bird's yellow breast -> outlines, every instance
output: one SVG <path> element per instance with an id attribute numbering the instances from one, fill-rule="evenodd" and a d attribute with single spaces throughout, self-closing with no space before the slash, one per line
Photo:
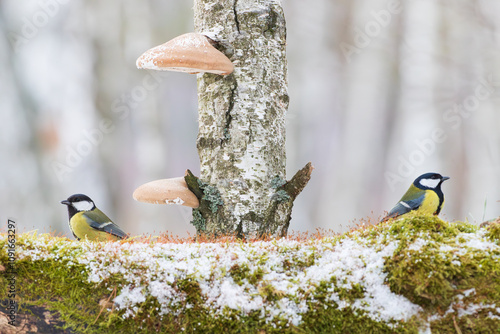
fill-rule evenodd
<path id="1" fill-rule="evenodd" d="M 76 236 L 81 239 L 86 239 L 94 241 L 99 241 L 120 240 L 120 238 L 106 232 L 97 230 L 93 228 L 88 224 L 86 219 L 83 214 L 83 212 L 79 212 L 73 216 L 70 220 L 69 224 L 71 229 Z"/>
<path id="2" fill-rule="evenodd" d="M 438 196 L 435 192 L 430 190 L 426 190 L 426 193 L 423 201 L 419 208 L 416 211 L 423 214 L 427 214 L 432 215 L 438 210 L 440 203 L 439 197 Z M 443 203 L 444 205 L 444 200 Z"/>

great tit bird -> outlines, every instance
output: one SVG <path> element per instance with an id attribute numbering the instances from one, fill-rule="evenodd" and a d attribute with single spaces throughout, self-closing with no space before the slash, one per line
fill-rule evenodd
<path id="1" fill-rule="evenodd" d="M 75 194 L 60 202 L 65 205 L 67 205 L 69 217 L 69 226 L 73 234 L 78 240 L 87 238 L 88 240 L 97 241 L 107 241 L 112 240 L 114 241 L 127 238 L 127 234 L 124 232 L 105 215 L 102 211 L 97 208 L 92 200 L 87 196 L 83 194 Z"/>
<path id="2" fill-rule="evenodd" d="M 411 211 L 416 211 L 417 213 L 438 215 L 443 207 L 444 201 L 444 195 L 441 189 L 441 184 L 450 178 L 436 173 L 427 173 L 418 177 L 413 183 L 397 204 L 389 212 L 381 221 L 382 222 L 398 217 Z"/>

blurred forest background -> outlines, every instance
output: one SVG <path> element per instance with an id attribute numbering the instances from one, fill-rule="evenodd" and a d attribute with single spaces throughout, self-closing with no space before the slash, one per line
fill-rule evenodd
<path id="1" fill-rule="evenodd" d="M 500 2 L 496 0 L 382 0 L 283 0 L 288 30 L 288 61 L 290 106 L 287 118 L 287 174 L 289 178 L 309 160 L 315 167 L 310 183 L 295 202 L 290 229 L 303 232 L 322 228 L 344 231 L 361 219 L 377 219 L 394 205 L 417 175 L 434 170 L 452 178 L 442 186 L 447 200 L 441 215 L 448 220 L 480 221 L 500 216 Z M 146 50 L 193 29 L 192 1 L 166 0 L 91 0 L 0 0 L 0 208 L 1 230 L 5 230 L 8 216 L 17 222 L 19 232 L 37 229 L 41 232 L 53 231 L 70 236 L 66 207 L 58 203 L 73 193 L 86 193 L 109 216 L 131 234 L 170 232 L 181 237 L 196 231 L 190 223 L 191 208 L 140 203 L 133 200 L 132 193 L 137 186 L 156 179 L 183 176 L 187 167 L 198 175 L 196 76 L 171 72 L 161 73 L 135 69 L 135 60 Z"/>

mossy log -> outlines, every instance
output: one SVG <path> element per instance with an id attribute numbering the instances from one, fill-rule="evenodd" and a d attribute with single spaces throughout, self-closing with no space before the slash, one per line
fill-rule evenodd
<path id="1" fill-rule="evenodd" d="M 6 251 L 7 235 L 0 234 L 0 292 L 4 306 L 12 300 L 17 303 L 16 328 L 10 325 L 0 316 L 0 333 L 24 333 L 33 332 L 56 333 L 216 333 L 223 329 L 227 333 L 495 333 L 500 329 L 500 224 L 494 223 L 483 229 L 468 223 L 449 223 L 434 217 L 409 216 L 403 219 L 368 227 L 360 227 L 342 235 L 315 235 L 259 241 L 232 241 L 192 242 L 162 238 L 113 242 L 80 242 L 46 235 L 24 234 L 18 236 L 14 256 Z"/>

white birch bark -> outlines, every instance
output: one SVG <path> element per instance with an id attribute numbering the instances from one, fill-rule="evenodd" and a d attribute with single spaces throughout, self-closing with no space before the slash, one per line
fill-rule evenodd
<path id="1" fill-rule="evenodd" d="M 200 75 L 198 79 L 199 131 L 197 143 L 201 166 L 201 180 L 218 189 L 223 203 L 216 213 L 200 209 L 205 221 L 202 228 L 210 233 L 223 234 L 237 234 L 241 236 L 253 236 L 265 234 L 280 235 L 286 234 L 293 200 L 283 193 L 276 195 L 285 178 L 285 116 L 288 106 L 285 20 L 280 1 L 266 0 L 195 0 L 195 31 L 207 35 L 217 43 L 216 47 L 228 56 L 235 66 L 234 72 L 226 77 L 209 74 Z"/>

